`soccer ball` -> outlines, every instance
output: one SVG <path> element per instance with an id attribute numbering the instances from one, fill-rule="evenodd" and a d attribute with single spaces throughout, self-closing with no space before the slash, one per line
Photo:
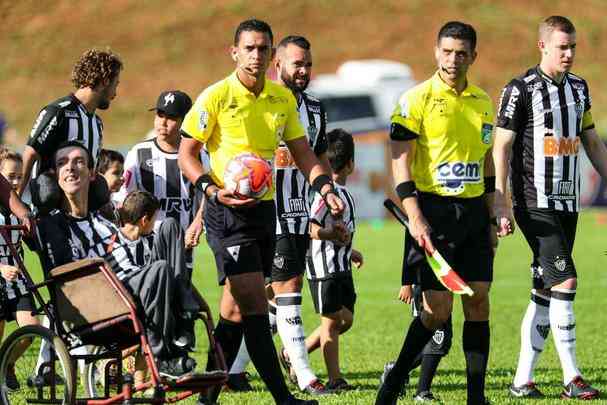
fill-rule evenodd
<path id="1" fill-rule="evenodd" d="M 252 153 L 244 153 L 236 156 L 230 160 L 226 166 L 224 173 L 224 188 L 232 193 L 237 197 L 242 199 L 251 198 L 260 199 L 271 189 L 272 183 L 272 168 L 268 162 L 257 155 Z"/>

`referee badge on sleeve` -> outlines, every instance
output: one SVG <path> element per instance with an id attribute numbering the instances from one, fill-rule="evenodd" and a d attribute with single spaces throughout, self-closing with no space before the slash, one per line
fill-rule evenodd
<path id="1" fill-rule="evenodd" d="M 482 124 L 481 133 L 481 139 L 484 144 L 490 144 L 491 140 L 493 125 L 488 123 L 484 123 Z"/>
<path id="2" fill-rule="evenodd" d="M 209 119 L 208 113 L 206 110 L 202 110 L 200 111 L 199 122 L 199 130 L 202 131 L 206 130 L 206 129 L 208 125 L 208 117 Z"/>

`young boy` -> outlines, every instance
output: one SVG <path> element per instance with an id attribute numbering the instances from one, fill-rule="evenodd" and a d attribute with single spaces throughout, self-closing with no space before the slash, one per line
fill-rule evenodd
<path id="1" fill-rule="evenodd" d="M 21 245 L 21 231 L 10 231 L 11 240 L 7 241 L 0 234 L 0 269 L 2 276 L 0 280 L 0 340 L 3 335 L 5 321 L 16 320 L 19 326 L 39 324 L 38 319 L 31 314 L 34 309 L 32 297 L 26 288 L 25 280 L 16 264 L 9 247 L 9 243 L 13 245 L 23 260 L 23 249 Z M 17 190 L 21 184 L 22 174 L 22 158 L 19 154 L 4 148 L 0 148 L 0 173 L 10 184 L 13 191 Z M 19 225 L 19 220 L 9 211 L 0 206 L 0 225 Z M 14 370 L 10 371 L 7 377 L 7 386 L 11 389 L 19 389 L 19 384 L 14 376 Z M 16 353 L 15 359 L 21 354 Z"/>
<path id="2" fill-rule="evenodd" d="M 105 178 L 109 189 L 110 195 L 119 191 L 124 182 L 123 176 L 124 172 L 124 158 L 121 153 L 113 150 L 102 149 L 99 156 L 98 165 L 96 169 L 97 173 Z M 99 209 L 100 213 L 107 219 L 119 226 L 120 223 L 116 205 L 111 198 L 110 201 Z"/>
<path id="3" fill-rule="evenodd" d="M 355 206 L 352 196 L 345 187 L 347 179 L 354 169 L 354 144 L 352 136 L 342 129 L 336 129 L 327 134 L 328 142 L 328 158 L 332 168 L 336 192 L 346 205 L 341 219 L 332 218 L 323 198 L 319 194 L 315 194 L 310 213 L 310 230 L 311 242 L 308 254 L 306 272 L 316 312 L 321 314 L 321 324 L 306 343 L 307 347 L 321 347 L 326 366 L 329 380 L 325 386 L 334 393 L 352 388 L 342 376 L 339 364 L 339 335 L 347 331 L 352 325 L 356 295 L 351 270 L 351 261 L 359 268 L 363 262 L 363 256 L 357 251 L 352 249 L 352 239 L 355 229 Z"/>
<path id="4" fill-rule="evenodd" d="M 147 338 L 159 359 L 159 371 L 161 375 L 172 378 L 177 378 L 193 370 L 196 362 L 188 356 L 188 350 L 193 344 L 193 322 L 191 317 L 184 318 L 185 314 L 180 304 L 180 295 L 192 292 L 184 286 L 187 274 L 184 257 L 183 232 L 173 218 L 167 218 L 155 234 L 154 230 L 156 216 L 161 204 L 154 196 L 144 191 L 134 191 L 128 195 L 119 211 L 122 224 L 118 232 L 114 235 L 105 258 L 117 276 L 139 304 L 145 314 Z"/>
<path id="5" fill-rule="evenodd" d="M 124 170 L 124 158 L 121 153 L 113 150 L 101 149 L 97 169 L 97 173 L 101 174 L 107 182 L 110 193 L 118 192 L 124 182 L 123 176 Z"/>

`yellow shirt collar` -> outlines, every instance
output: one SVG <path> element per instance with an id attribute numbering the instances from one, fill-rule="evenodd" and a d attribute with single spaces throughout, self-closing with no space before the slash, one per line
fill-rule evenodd
<path id="1" fill-rule="evenodd" d="M 250 95 L 255 97 L 254 93 L 253 93 L 242 84 L 238 78 L 236 70 L 229 77 L 228 79 L 232 88 L 237 96 L 245 96 Z M 268 93 L 268 81 L 269 81 L 266 77 L 265 80 L 264 87 L 258 97 L 259 98 L 267 97 Z"/>
<path id="2" fill-rule="evenodd" d="M 433 84 L 437 88 L 442 92 L 451 92 L 457 96 L 456 90 L 451 87 L 443 81 L 443 80 L 440 76 L 439 72 L 437 70 L 432 78 Z M 466 88 L 462 91 L 461 96 L 467 96 L 478 97 L 482 95 L 482 94 L 476 86 L 472 85 L 468 82 Z"/>

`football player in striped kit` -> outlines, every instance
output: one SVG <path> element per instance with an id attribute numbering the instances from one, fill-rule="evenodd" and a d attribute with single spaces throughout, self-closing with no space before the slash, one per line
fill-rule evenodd
<path id="1" fill-rule="evenodd" d="M 303 275 L 305 271 L 305 256 L 310 242 L 308 233 L 310 184 L 296 166 L 286 145 L 280 144 L 276 154 L 276 196 L 275 200 L 277 213 L 276 250 L 271 273 L 273 301 L 270 305 L 276 309 L 276 326 L 284 347 L 279 353 L 280 362 L 286 369 L 292 381 L 297 384 L 302 391 L 316 395 L 325 393 L 326 390 L 311 368 L 305 344 L 305 335 L 301 316 Z M 305 92 L 310 80 L 312 69 L 312 59 L 310 42 L 306 38 L 299 36 L 287 36 L 278 43 L 275 66 L 279 83 L 291 90 L 297 102 L 299 120 L 304 128 L 310 146 L 328 172 L 330 172 L 326 154 L 327 149 L 326 128 L 326 115 L 320 101 Z"/>
<path id="2" fill-rule="evenodd" d="M 96 109 L 107 110 L 116 95 L 123 63 L 119 57 L 108 49 L 104 51 L 93 49 L 85 51 L 74 66 L 72 73 L 72 82 L 76 91 L 47 105 L 40 111 L 31 131 L 23 156 L 23 180 L 18 192 L 21 196 L 31 177 L 32 202 L 41 209 L 48 211 L 58 207 L 61 197 L 53 167 L 53 158 L 58 146 L 69 141 L 79 142 L 88 149 L 95 167 L 102 147 L 103 125 L 101 118 L 96 114 Z M 102 176 L 97 176 L 91 185 L 91 203 L 95 209 L 110 201 L 108 187 Z"/>
<path id="3" fill-rule="evenodd" d="M 20 231 L 10 231 L 10 241 L 5 240 L 0 234 L 0 269 L 2 277 L 0 279 L 0 339 L 3 334 L 5 321 L 16 320 L 19 326 L 32 325 L 38 325 L 39 321 L 32 313 L 34 306 L 31 295 L 26 287 L 25 280 L 17 267 L 8 244 L 11 243 L 23 260 L 23 251 Z M 4 148 L 0 148 L 0 175 L 7 179 L 14 192 L 19 188 L 22 176 L 22 158 L 19 154 Z M 19 219 L 5 207 L 0 207 L 0 225 L 19 225 Z M 19 383 L 14 373 L 14 367 L 9 366 L 6 383 L 9 389 L 19 389 Z"/>
<path id="4" fill-rule="evenodd" d="M 563 371 L 563 398 L 596 399 L 600 393 L 583 379 L 576 360 L 576 325 L 573 306 L 577 285 L 577 274 L 572 255 L 580 206 L 580 146 L 582 145 L 592 164 L 603 178 L 607 178 L 607 149 L 597 134 L 591 112 L 591 99 L 586 81 L 570 72 L 576 53 L 576 30 L 571 21 L 563 16 L 550 16 L 540 24 L 538 46 L 541 56 L 540 63 L 509 83 L 503 90 L 498 111 L 496 135 L 493 155 L 496 169 L 496 189 L 495 210 L 499 227 L 499 236 L 505 236 L 512 232 L 515 218 L 533 253 L 531 269 L 533 281 L 530 302 L 521 325 L 521 347 L 517 370 L 509 393 L 516 397 L 539 397 L 544 396 L 534 383 L 533 372 L 551 330 Z M 513 210 L 509 208 L 507 197 L 507 179 L 510 171 Z"/>

